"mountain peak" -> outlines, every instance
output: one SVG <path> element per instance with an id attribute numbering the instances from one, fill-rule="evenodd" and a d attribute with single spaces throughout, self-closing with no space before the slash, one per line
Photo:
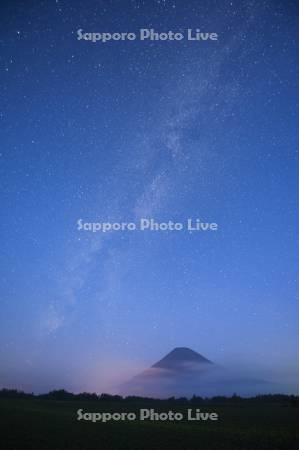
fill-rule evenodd
<path id="1" fill-rule="evenodd" d="M 182 364 L 194 363 L 195 364 L 211 364 L 213 363 L 198 353 L 186 347 L 176 347 L 169 353 L 163 358 L 152 366 L 156 368 L 172 368 Z"/>
<path id="2" fill-rule="evenodd" d="M 231 396 L 234 392 L 249 393 L 257 393 L 264 389 L 265 382 L 262 380 L 255 380 L 244 377 L 233 371 L 228 370 L 210 361 L 200 354 L 189 348 L 185 347 L 176 347 L 162 359 L 152 366 L 122 385 L 121 395 L 135 395 L 152 397 L 157 398 L 168 398 L 174 396 L 178 397 L 183 396 L 190 397 L 194 394 L 206 397 L 206 396 L 227 395 Z"/>

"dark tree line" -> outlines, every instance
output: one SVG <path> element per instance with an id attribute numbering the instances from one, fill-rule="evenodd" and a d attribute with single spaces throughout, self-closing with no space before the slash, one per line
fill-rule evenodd
<path id="1" fill-rule="evenodd" d="M 42 399 L 58 401 L 92 401 L 115 402 L 136 402 L 140 401 L 163 402 L 167 402 L 191 404 L 203 404 L 207 405 L 212 404 L 236 404 L 240 403 L 245 404 L 274 403 L 291 405 L 295 407 L 299 405 L 299 396 L 280 394 L 274 394 L 258 395 L 254 397 L 247 398 L 241 397 L 235 394 L 231 397 L 221 396 L 216 396 L 209 398 L 202 397 L 194 395 L 192 398 L 188 399 L 184 397 L 179 398 L 171 397 L 163 400 L 146 397 L 132 396 L 123 397 L 119 395 L 113 395 L 105 393 L 100 394 L 83 392 L 84 393 L 74 394 L 63 389 L 50 391 L 49 393 L 43 394 L 26 393 L 15 389 L 8 389 L 4 388 L 0 390 L 0 398 L 13 399 Z"/>

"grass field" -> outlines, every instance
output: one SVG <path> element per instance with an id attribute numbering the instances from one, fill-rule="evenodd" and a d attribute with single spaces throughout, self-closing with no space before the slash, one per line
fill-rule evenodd
<path id="1" fill-rule="evenodd" d="M 299 450 L 299 408 L 284 405 L 230 406 L 217 406 L 209 407 L 192 405 L 193 410 L 198 406 L 202 411 L 217 412 L 219 416 L 218 422 L 190 422 L 186 421 L 174 422 L 139 422 L 141 421 L 96 423 L 77 420 L 77 410 L 83 408 L 84 411 L 96 412 L 107 411 L 115 412 L 128 411 L 138 413 L 140 408 L 153 408 L 157 411 L 173 411 L 186 413 L 188 406 L 169 403 L 153 404 L 147 401 L 134 403 L 59 401 L 32 399 L 0 399 L 1 428 L 0 437 L 0 450 L 102 450 L 106 449 L 133 450 L 151 449 L 172 450 L 180 449 L 185 450 L 201 449 L 218 450 L 224 449 L 231 450 L 274 450 L 278 449 Z"/>

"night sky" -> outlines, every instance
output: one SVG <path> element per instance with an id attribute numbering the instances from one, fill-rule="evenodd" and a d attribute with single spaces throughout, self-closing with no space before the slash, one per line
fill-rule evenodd
<path id="1" fill-rule="evenodd" d="M 298 182 L 299 178 L 298 127 L 298 70 L 299 8 L 295 1 L 120 0 L 108 1 L 83 0 L 29 1 L 2 1 L 1 6 L 1 180 L 1 268 L 0 385 L 38 392 L 61 387 L 74 391 L 114 391 L 117 384 L 157 361 L 175 347 L 186 346 L 225 366 L 246 366 L 267 372 L 287 390 L 299 391 L 293 381 L 299 373 L 298 284 Z M 78 230 L 77 222 L 137 222 L 142 218 L 154 218 L 158 223 L 170 220 L 185 222 L 189 218 L 218 223 L 218 231 L 196 232 L 127 231 L 104 233 Z M 189 28 L 218 34 L 218 41 L 124 41 L 94 42 L 77 39 L 77 32 L 138 32 L 142 28 L 152 28 L 159 32 L 184 32 Z"/>

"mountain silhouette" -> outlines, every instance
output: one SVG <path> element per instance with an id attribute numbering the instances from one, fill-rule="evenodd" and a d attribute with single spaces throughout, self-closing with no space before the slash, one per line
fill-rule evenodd
<path id="1" fill-rule="evenodd" d="M 188 369 L 188 366 L 196 366 L 199 364 L 214 364 L 200 354 L 188 348 L 184 347 L 177 347 L 156 363 L 151 366 L 153 368 L 159 368 L 171 370 L 175 370 Z"/>
<path id="2" fill-rule="evenodd" d="M 193 350 L 185 347 L 177 347 L 170 352 L 164 357 L 150 367 L 134 377 L 127 382 L 121 385 L 119 393 L 125 396 L 130 395 L 134 395 L 161 398 L 186 396 L 184 397 L 190 397 L 195 394 L 205 397 L 219 395 L 231 395 L 235 393 L 245 396 L 267 391 L 267 383 L 262 380 L 258 380 L 249 376 L 244 370 L 238 369 L 227 369 L 215 363 Z"/>

